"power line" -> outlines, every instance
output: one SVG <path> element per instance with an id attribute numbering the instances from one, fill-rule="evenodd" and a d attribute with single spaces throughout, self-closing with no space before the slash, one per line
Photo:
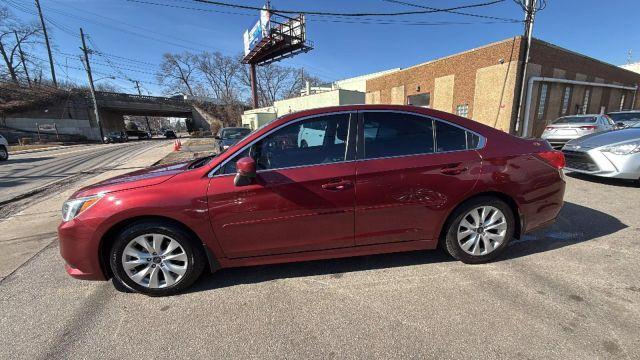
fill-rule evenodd
<path id="1" fill-rule="evenodd" d="M 443 12 L 447 12 L 464 9 L 483 7 L 503 2 L 506 0 L 496 0 L 488 2 L 464 5 L 442 9 L 436 8 L 424 10 L 419 10 L 399 12 L 389 13 L 341 13 L 317 11 L 286 10 L 270 9 L 270 12 L 278 14 L 294 14 L 317 15 L 352 17 L 377 16 L 396 16 L 413 15 Z M 192 0 L 195 2 L 219 6 L 250 10 L 260 11 L 264 9 L 258 7 L 243 5 L 226 3 L 218 1 L 204 0 Z"/>
<path id="2" fill-rule="evenodd" d="M 498 24 L 511 23 L 506 21 L 467 22 L 460 22 L 446 21 L 432 22 L 409 20 L 392 20 L 390 19 L 384 20 L 373 18 L 360 18 L 356 20 L 353 18 L 342 18 L 338 16 L 317 15 L 320 17 L 306 19 L 308 22 L 331 23 L 360 24 L 383 25 L 396 25 L 419 26 L 432 26 L 455 25 Z M 125 1 L 147 5 L 163 7 L 176 8 L 188 10 L 229 14 L 234 15 L 248 16 L 255 17 L 255 14 L 251 14 L 219 11 L 211 9 L 204 9 L 185 6 L 173 5 L 142 0 L 123 0 Z M 521 23 L 522 22 L 514 19 L 514 23 Z M 187 2 L 192 0 L 183 0 Z"/>
<path id="3" fill-rule="evenodd" d="M 147 32 L 162 36 L 164 38 L 172 38 L 175 40 L 182 42 L 189 43 L 202 47 L 208 47 L 209 45 L 204 44 L 190 40 L 181 38 L 171 35 L 155 31 L 155 30 L 128 23 L 124 21 L 108 17 L 83 9 L 74 7 L 69 10 L 85 13 L 111 22 L 119 23 L 127 27 L 135 28 Z M 86 21 L 95 23 L 99 25 L 120 29 L 120 28 L 116 26 L 111 24 L 98 21 L 84 17 L 70 14 L 65 11 L 58 9 L 49 8 L 48 11 L 56 13 L 65 16 L 83 19 Z M 54 0 L 49 0 L 59 4 L 63 5 L 58 1 Z"/>
<path id="4" fill-rule="evenodd" d="M 463 12 L 457 11 L 445 11 L 445 12 L 453 14 L 486 19 L 499 20 L 507 22 L 522 22 L 521 20 L 510 18 L 497 17 L 477 14 Z M 391 3 L 399 4 L 412 7 L 433 10 L 438 9 L 436 8 L 417 4 L 396 0 L 381 0 L 383 1 Z"/>

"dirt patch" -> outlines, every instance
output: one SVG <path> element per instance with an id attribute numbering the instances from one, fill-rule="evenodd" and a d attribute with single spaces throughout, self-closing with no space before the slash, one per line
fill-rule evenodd
<path id="1" fill-rule="evenodd" d="M 193 160 L 197 158 L 216 154 L 218 153 L 218 149 L 216 140 L 212 138 L 198 138 L 196 139 L 180 139 L 182 145 L 180 150 L 171 153 L 157 163 L 157 165 L 162 165 Z"/>

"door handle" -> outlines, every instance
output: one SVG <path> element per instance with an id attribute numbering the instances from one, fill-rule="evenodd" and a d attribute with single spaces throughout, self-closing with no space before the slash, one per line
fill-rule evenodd
<path id="1" fill-rule="evenodd" d="M 334 191 L 341 191 L 351 187 L 352 183 L 351 181 L 347 180 L 341 180 L 337 181 L 333 181 L 322 185 L 323 190 Z"/>
<path id="2" fill-rule="evenodd" d="M 468 168 L 459 163 L 455 163 L 457 164 L 448 164 L 441 168 L 441 173 L 447 175 L 457 175 L 462 173 L 468 170 Z"/>

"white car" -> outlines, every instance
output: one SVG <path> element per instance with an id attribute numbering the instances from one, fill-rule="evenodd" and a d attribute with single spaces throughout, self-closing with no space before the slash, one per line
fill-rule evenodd
<path id="1" fill-rule="evenodd" d="M 301 148 L 311 147 L 323 145 L 326 128 L 326 122 L 312 122 L 301 125 L 298 136 L 298 146 Z"/>
<path id="2" fill-rule="evenodd" d="M 574 115 L 561 117 L 555 120 L 546 127 L 541 137 L 549 142 L 555 148 L 560 148 L 569 141 L 587 135 L 599 132 L 613 130 L 617 128 L 616 124 L 608 116 L 601 114 L 591 114 L 589 115 Z"/>
<path id="3" fill-rule="evenodd" d="M 8 142 L 1 134 L 0 136 L 0 161 L 4 161 L 8 159 L 9 156 L 8 151 Z"/>

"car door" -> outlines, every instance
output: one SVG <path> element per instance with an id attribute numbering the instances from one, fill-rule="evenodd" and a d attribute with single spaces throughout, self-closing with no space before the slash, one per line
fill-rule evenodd
<path id="1" fill-rule="evenodd" d="M 279 254 L 354 246 L 355 168 L 355 146 L 354 142 L 356 121 L 353 115 L 344 112 L 317 116 L 293 122 L 273 131 L 232 157 L 212 177 L 208 191 L 209 212 L 214 232 L 226 256 L 232 258 Z M 253 184 L 240 187 L 234 186 L 235 162 L 244 156 L 252 156 L 256 161 L 257 175 Z M 308 144 L 300 147 L 304 127 L 322 129 L 324 141 L 316 145 Z"/>
<path id="2" fill-rule="evenodd" d="M 417 240 L 431 240 L 437 238 L 440 224 L 450 209 L 461 201 L 473 187 L 480 173 L 481 158 L 475 149 L 485 141 L 478 135 L 452 124 L 417 114 L 391 111 L 364 111 L 359 113 L 359 135 L 356 170 L 355 245 L 365 245 Z"/>

